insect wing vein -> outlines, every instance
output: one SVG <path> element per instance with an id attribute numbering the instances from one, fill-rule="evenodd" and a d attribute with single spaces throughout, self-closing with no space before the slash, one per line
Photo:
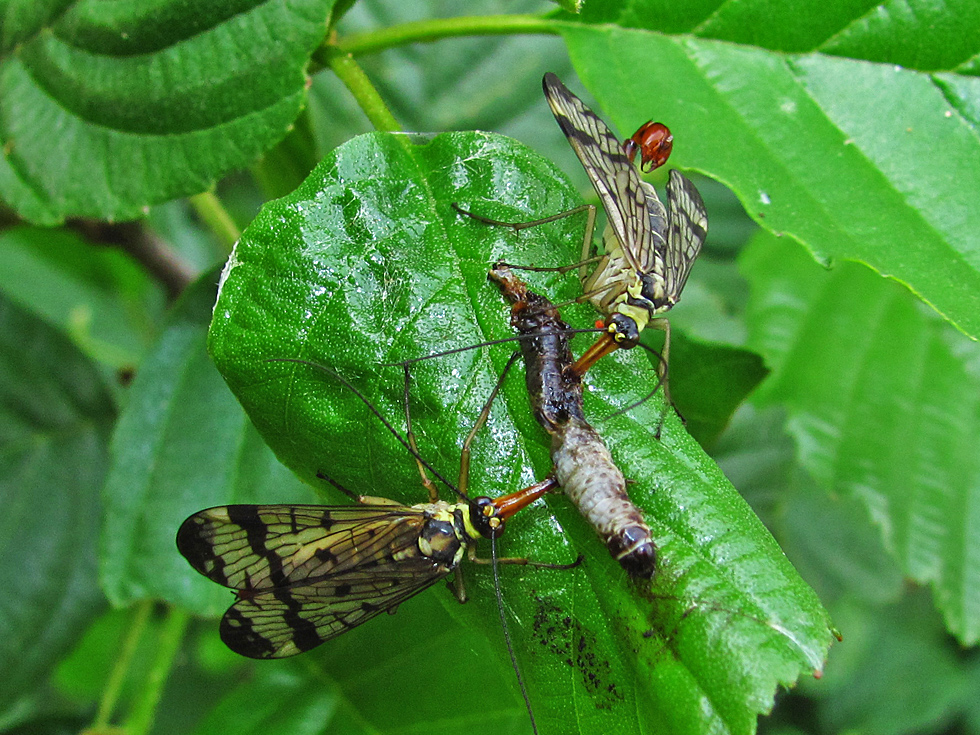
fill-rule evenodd
<path id="1" fill-rule="evenodd" d="M 691 268 L 701 249 L 707 235 L 707 214 L 702 198 L 693 183 L 675 170 L 671 170 L 667 187 L 668 213 L 667 261 L 665 271 L 665 291 L 676 303 L 687 281 Z"/>
<path id="2" fill-rule="evenodd" d="M 645 187 L 632 163 L 626 155 L 618 139 L 603 121 L 551 73 L 545 75 L 544 84 L 545 94 L 555 118 L 586 171 L 605 208 L 609 224 L 613 229 L 632 268 L 641 273 L 649 273 L 655 264 L 654 236 L 663 237 L 651 225 L 648 197 L 653 197 L 660 204 L 652 187 Z"/>
<path id="3" fill-rule="evenodd" d="M 282 658 L 304 652 L 369 620 L 382 612 L 392 610 L 405 600 L 424 590 L 445 575 L 449 571 L 418 554 L 366 571 L 353 570 L 312 583 L 244 596 L 227 611 L 220 625 L 221 639 L 235 652 L 253 658 Z"/>
<path id="4" fill-rule="evenodd" d="M 178 549 L 196 570 L 219 584 L 241 591 L 259 591 L 287 587 L 296 583 L 309 584 L 356 567 L 382 565 L 387 555 L 415 546 L 424 516 L 420 510 L 402 506 L 374 506 L 234 505 L 211 508 L 192 515 L 182 524 L 177 536 Z"/>

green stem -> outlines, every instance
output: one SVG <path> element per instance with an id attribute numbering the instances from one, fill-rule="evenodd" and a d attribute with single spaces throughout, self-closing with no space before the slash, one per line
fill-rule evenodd
<path id="1" fill-rule="evenodd" d="M 327 46 L 317 51 L 317 57 L 332 69 L 337 76 L 347 87 L 376 130 L 387 132 L 397 132 L 402 129 L 367 76 L 351 55 L 335 47 Z"/>
<path id="2" fill-rule="evenodd" d="M 557 27 L 553 21 L 539 16 L 523 15 L 493 15 L 434 19 L 407 23 L 375 31 L 351 35 L 340 39 L 339 48 L 343 51 L 354 55 L 375 52 L 412 43 L 429 42 L 450 37 L 486 35 L 543 34 L 557 34 Z"/>
<path id="3" fill-rule="evenodd" d="M 177 651 L 183 639 L 183 635 L 190 618 L 187 612 L 174 607 L 169 607 L 160 634 L 155 657 L 125 725 L 126 735 L 146 735 L 151 729 L 157 708 L 173 663 Z"/>
<path id="4" fill-rule="evenodd" d="M 153 602 L 145 601 L 134 606 L 131 612 L 131 620 L 121 649 L 105 686 L 94 721 L 89 731 L 100 732 L 107 729 L 127 675 L 134 653 L 141 638 L 153 608 Z"/>
<path id="5" fill-rule="evenodd" d="M 240 236 L 240 232 L 229 214 L 213 191 L 208 191 L 191 197 L 189 201 L 198 215 L 208 227 L 222 242 L 230 252 L 233 246 Z"/>

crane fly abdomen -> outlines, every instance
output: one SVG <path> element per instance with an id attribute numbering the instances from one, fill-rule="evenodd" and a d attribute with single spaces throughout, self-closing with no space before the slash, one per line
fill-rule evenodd
<path id="1" fill-rule="evenodd" d="M 560 426 L 552 435 L 552 458 L 555 465 L 555 475 L 560 485 L 603 539 L 612 555 L 631 575 L 648 578 L 655 572 L 656 548 L 649 528 L 640 511 L 627 495 L 625 478 L 613 461 L 607 447 L 593 427 L 584 421 L 573 419 Z"/>
<path id="2" fill-rule="evenodd" d="M 572 360 L 568 337 L 569 325 L 562 321 L 556 309 L 548 299 L 531 291 L 505 267 L 498 266 L 490 272 L 489 279 L 496 281 L 512 304 L 511 325 L 525 338 L 520 340 L 520 347 L 525 366 L 525 380 L 536 420 L 550 433 L 572 418 L 583 420 L 581 377 L 567 369 Z"/>
<path id="3" fill-rule="evenodd" d="M 572 368 L 573 359 L 569 342 L 569 328 L 560 318 L 557 309 L 547 298 L 533 292 L 503 264 L 497 264 L 489 275 L 512 305 L 512 324 L 523 337 L 520 341 L 530 399 L 536 419 L 551 436 L 551 455 L 555 468 L 555 477 L 587 521 L 595 528 L 612 555 L 629 574 L 647 579 L 654 574 L 656 551 L 651 532 L 640 511 L 627 496 L 624 476 L 615 464 L 603 440 L 584 417 L 581 378 Z"/>

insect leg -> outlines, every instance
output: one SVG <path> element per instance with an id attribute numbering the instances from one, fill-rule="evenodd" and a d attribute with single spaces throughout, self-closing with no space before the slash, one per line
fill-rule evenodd
<path id="1" fill-rule="evenodd" d="M 566 305 L 572 303 L 584 303 L 593 299 L 593 297 L 603 294 L 607 294 L 602 301 L 603 305 L 612 304 L 625 290 L 622 284 L 616 281 L 612 281 L 603 286 L 596 288 L 592 288 L 587 283 L 583 283 L 583 294 L 572 301 L 556 304 L 555 308 L 561 308 Z"/>
<path id="2" fill-rule="evenodd" d="M 589 204 L 584 204 L 548 217 L 530 221 L 513 223 L 497 220 L 473 213 L 460 207 L 457 203 L 453 202 L 451 206 L 458 213 L 485 224 L 510 228 L 517 232 L 526 229 L 556 221 L 583 211 L 588 211 L 586 230 L 589 237 L 588 241 L 591 245 L 591 238 L 594 228 L 596 213 L 596 206 Z M 588 255 L 587 249 L 584 255 Z"/>
<path id="3" fill-rule="evenodd" d="M 357 397 L 403 447 L 413 455 L 418 463 L 427 469 L 440 481 L 453 491 L 458 492 L 454 486 L 434 468 L 426 462 L 408 440 L 400 434 L 367 398 L 364 394 L 340 374 L 320 364 L 308 360 L 288 358 L 270 358 L 266 362 L 275 362 L 292 363 L 309 366 L 331 376 L 338 381 Z M 334 483 L 331 479 L 324 476 L 322 478 Z M 341 488 L 346 494 L 352 494 Z"/>
<path id="4" fill-rule="evenodd" d="M 458 481 L 458 489 L 462 497 L 468 497 L 468 483 L 471 455 L 471 445 L 477 433 L 486 423 L 493 402 L 498 394 L 503 381 L 519 354 L 515 352 L 511 357 L 479 415 L 477 420 L 465 440 L 461 451 L 460 470 Z M 457 566 L 453 573 L 453 579 L 448 585 L 461 604 L 467 599 L 461 566 Z M 471 545 L 467 552 L 470 559 L 474 559 L 475 545 Z M 409 366 L 405 364 L 406 386 L 408 380 Z"/>
<path id="5" fill-rule="evenodd" d="M 671 337 L 669 318 L 659 318 L 651 321 L 650 326 L 665 331 L 665 339 L 660 361 L 657 369 L 660 382 L 663 387 L 665 400 L 654 436 L 659 439 L 666 417 L 667 412 L 673 405 L 669 389 L 669 352 Z"/>
<path id="6" fill-rule="evenodd" d="M 460 604 L 467 602 L 468 598 L 465 589 L 464 579 L 461 571 L 461 567 L 457 566 L 453 571 L 453 578 L 447 582 L 447 586 L 457 599 Z"/>
<path id="7" fill-rule="evenodd" d="M 406 420 L 406 437 L 419 470 L 423 487 L 427 490 L 430 502 L 434 503 L 439 500 L 438 490 L 429 478 L 421 460 L 411 422 L 410 407 L 410 374 L 409 365 L 403 365 L 405 379 L 404 384 L 404 404 Z M 460 488 L 461 493 L 465 496 L 465 488 Z"/>
<path id="8" fill-rule="evenodd" d="M 384 505 L 401 506 L 402 504 L 394 500 L 378 496 L 373 496 L 361 495 L 354 493 L 333 479 L 322 472 L 318 472 L 316 477 L 329 483 L 359 504 L 380 506 Z"/>
<path id="9" fill-rule="evenodd" d="M 543 562 L 532 560 L 525 557 L 508 557 L 495 559 L 497 564 L 503 564 L 524 565 L 538 568 L 542 568 L 558 570 L 569 570 L 577 567 L 583 562 L 584 556 L 580 554 L 573 562 L 564 564 Z M 491 565 L 494 563 L 494 559 L 474 556 L 468 560 L 476 564 Z"/>
<path id="10" fill-rule="evenodd" d="M 452 203 L 453 209 L 459 213 L 484 224 L 506 227 L 518 232 L 522 230 L 556 221 L 583 211 L 587 212 L 587 216 L 580 262 L 568 265 L 555 267 L 538 267 L 507 264 L 510 268 L 539 272 L 556 272 L 564 274 L 576 268 L 580 268 L 580 280 L 586 280 L 586 265 L 601 260 L 604 256 L 591 256 L 597 211 L 596 206 L 589 204 L 582 205 L 551 216 L 531 221 L 514 223 L 501 221 L 482 216 L 463 209 L 457 203 Z"/>
<path id="11" fill-rule="evenodd" d="M 467 493 L 471 454 L 471 446 L 476 434 L 486 424 L 492 404 L 499 392 L 505 378 L 520 353 L 515 351 L 508 361 L 488 399 L 485 403 L 478 418 L 463 444 L 461 452 L 460 471 L 458 482 L 458 488 L 463 495 L 468 497 Z"/>

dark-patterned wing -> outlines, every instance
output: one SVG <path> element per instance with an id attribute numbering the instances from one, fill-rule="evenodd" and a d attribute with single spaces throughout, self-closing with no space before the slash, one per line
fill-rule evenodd
<path id="1" fill-rule="evenodd" d="M 371 560 L 414 545 L 424 518 L 420 510 L 401 505 L 327 506 L 305 505 L 229 505 L 202 510 L 186 519 L 177 533 L 177 548 L 197 571 L 218 583 L 236 590 L 268 590 L 343 572 Z"/>
<path id="2" fill-rule="evenodd" d="M 622 246 L 631 267 L 641 273 L 649 273 L 654 266 L 655 247 L 663 247 L 662 234 L 651 227 L 648 196 L 656 200 L 656 205 L 660 204 L 652 187 L 644 187 L 638 173 L 618 140 L 605 123 L 575 95 L 566 88 L 554 74 L 546 73 L 543 82 L 544 91 L 555 118 L 586 171 L 603 204 L 609 222 Z"/>
<path id="3" fill-rule="evenodd" d="M 220 634 L 224 643 L 235 652 L 248 657 L 262 659 L 287 657 L 304 652 L 359 625 L 385 611 L 393 612 L 400 603 L 429 587 L 448 573 L 447 569 L 416 553 L 400 561 L 337 575 L 311 583 L 259 593 L 239 593 L 239 600 L 225 613 L 220 626 Z"/>
<path id="4" fill-rule="evenodd" d="M 708 224 L 706 211 L 702 198 L 693 183 L 675 170 L 671 170 L 666 188 L 668 205 L 668 227 L 665 270 L 664 274 L 666 295 L 671 302 L 676 303 L 679 299 L 693 264 L 699 253 L 706 238 Z"/>
<path id="5" fill-rule="evenodd" d="M 450 571 L 420 554 L 418 540 L 426 516 L 421 509 L 393 504 L 360 506 L 252 505 L 221 506 L 198 512 L 184 521 L 177 534 L 177 548 L 195 569 L 212 580 L 237 591 L 239 600 L 228 610 L 221 623 L 221 638 L 235 652 L 254 658 L 277 658 L 298 654 L 365 621 L 426 588 Z"/>

